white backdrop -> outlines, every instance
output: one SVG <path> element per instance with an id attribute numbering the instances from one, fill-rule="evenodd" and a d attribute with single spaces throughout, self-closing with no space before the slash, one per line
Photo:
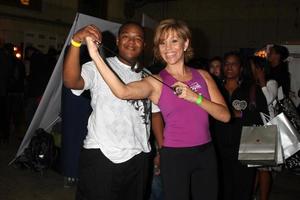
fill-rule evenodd
<path id="1" fill-rule="evenodd" d="M 291 77 L 291 92 L 296 95 L 292 95 L 291 98 L 295 104 L 297 106 L 298 106 L 300 102 L 300 98 L 298 96 L 298 92 L 300 89 L 300 45 L 282 45 L 288 48 L 290 54 L 289 63 L 289 70 Z"/>
<path id="2" fill-rule="evenodd" d="M 31 123 L 19 148 L 14 159 L 10 162 L 12 163 L 17 157 L 21 155 L 29 144 L 32 137 L 36 129 L 42 128 L 48 132 L 50 132 L 54 124 L 60 119 L 61 105 L 61 93 L 63 81 L 62 78 L 62 73 L 64 54 L 66 48 L 70 43 L 71 38 L 75 32 L 86 25 L 93 24 L 99 27 L 103 32 L 108 31 L 116 36 L 121 25 L 121 24 L 86 15 L 79 13 L 77 13 L 74 21 L 64 45 L 60 55 L 42 98 L 33 118 Z M 152 29 L 156 26 L 157 22 L 152 19 L 146 15 L 143 14 L 142 22 L 142 26 Z"/>
<path id="3" fill-rule="evenodd" d="M 12 162 L 19 156 L 22 154 L 25 149 L 29 144 L 32 137 L 36 129 L 42 128 L 49 132 L 52 128 L 56 121 L 60 120 L 61 104 L 61 93 L 63 81 L 62 78 L 62 71 L 64 55 L 65 50 L 68 45 L 74 33 L 81 28 L 85 26 L 90 24 L 94 24 L 99 27 L 103 31 L 108 31 L 115 35 L 117 34 L 120 24 L 104 20 L 86 15 L 78 13 L 77 14 L 74 21 L 58 60 L 55 67 L 44 93 L 42 98 L 33 118 L 31 123 L 19 148 Z"/>

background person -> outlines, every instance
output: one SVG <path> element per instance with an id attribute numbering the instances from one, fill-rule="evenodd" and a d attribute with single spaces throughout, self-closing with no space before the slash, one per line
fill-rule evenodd
<path id="1" fill-rule="evenodd" d="M 220 185 L 219 200 L 249 200 L 252 198 L 256 169 L 254 168 L 249 168 L 238 161 L 238 156 L 241 134 L 243 126 L 250 126 L 262 124 L 259 112 L 267 113 L 267 107 L 266 100 L 261 90 L 254 82 L 251 69 L 246 70 L 245 66 L 242 63 L 242 58 L 238 52 L 230 52 L 224 55 L 224 66 L 223 70 L 224 76 L 224 80 L 220 88 L 223 95 L 231 112 L 231 119 L 229 123 L 224 123 L 220 121 L 216 120 L 213 122 L 212 129 L 213 137 L 217 152 L 218 157 Z"/>

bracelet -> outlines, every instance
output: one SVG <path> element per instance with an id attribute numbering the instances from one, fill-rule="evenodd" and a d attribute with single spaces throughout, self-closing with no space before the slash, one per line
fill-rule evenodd
<path id="1" fill-rule="evenodd" d="M 71 40 L 71 45 L 78 48 L 81 46 L 81 42 L 77 42 L 72 39 Z"/>
<path id="2" fill-rule="evenodd" d="M 203 96 L 200 94 L 197 99 L 196 102 L 197 105 L 201 105 L 203 100 Z"/>

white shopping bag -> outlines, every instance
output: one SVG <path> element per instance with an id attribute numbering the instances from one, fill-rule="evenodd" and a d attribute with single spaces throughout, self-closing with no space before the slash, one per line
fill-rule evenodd
<path id="1" fill-rule="evenodd" d="M 277 115 L 272 119 L 267 115 L 263 113 L 260 113 L 263 121 L 265 125 L 277 125 L 278 129 L 279 129 L 281 144 L 283 152 L 284 158 L 285 159 L 289 158 L 290 157 L 298 151 L 300 150 L 300 146 L 299 137 L 298 139 L 299 134 L 295 128 L 287 118 L 284 113 L 281 113 Z"/>

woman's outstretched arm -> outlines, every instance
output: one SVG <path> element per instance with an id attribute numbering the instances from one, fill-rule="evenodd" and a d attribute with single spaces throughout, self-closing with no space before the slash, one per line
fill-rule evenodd
<path id="1" fill-rule="evenodd" d="M 142 99 L 147 98 L 152 94 L 153 90 L 152 84 L 150 83 L 149 78 L 146 78 L 140 81 L 136 81 L 128 84 L 124 84 L 114 73 L 106 64 L 102 58 L 99 53 L 98 48 L 94 41 L 90 37 L 86 37 L 86 42 L 88 47 L 89 53 L 95 64 L 99 72 L 115 96 L 121 99 Z"/>

